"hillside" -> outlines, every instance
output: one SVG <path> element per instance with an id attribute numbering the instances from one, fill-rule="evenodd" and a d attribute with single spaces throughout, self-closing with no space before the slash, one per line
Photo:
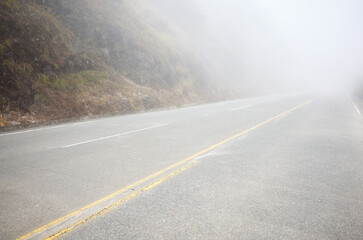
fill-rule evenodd
<path id="1" fill-rule="evenodd" d="M 189 47 L 188 41 L 192 42 L 194 38 L 189 38 L 190 34 L 160 12 L 150 1 L 94 0 L 0 0 L 0 127 L 54 120 L 115 113 L 124 113 L 159 107 L 173 106 L 194 102 L 204 102 L 229 97 L 221 91 L 212 71 L 198 54 Z"/>

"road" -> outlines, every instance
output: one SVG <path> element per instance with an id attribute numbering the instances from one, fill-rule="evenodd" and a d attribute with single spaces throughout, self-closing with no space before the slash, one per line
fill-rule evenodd
<path id="1" fill-rule="evenodd" d="M 128 115 L 0 133 L 0 239 L 42 239 L 46 237 L 66 239 L 304 239 L 363 239 L 363 118 L 359 110 L 362 103 L 346 95 L 284 94 Z"/>

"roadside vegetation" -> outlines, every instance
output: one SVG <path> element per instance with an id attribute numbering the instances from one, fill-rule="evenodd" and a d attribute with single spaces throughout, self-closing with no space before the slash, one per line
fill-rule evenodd
<path id="1" fill-rule="evenodd" d="M 68 118 L 74 118 L 94 115 L 130 112 L 153 108 L 216 100 L 228 96 L 219 92 L 214 77 L 196 54 L 178 39 L 178 29 L 162 16 L 158 16 L 145 1 L 95 0 L 1 0 L 0 8 L 0 127 L 28 124 Z"/>

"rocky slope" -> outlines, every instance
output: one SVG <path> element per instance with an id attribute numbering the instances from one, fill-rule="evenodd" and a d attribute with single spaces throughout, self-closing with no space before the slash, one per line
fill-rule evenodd
<path id="1" fill-rule="evenodd" d="M 213 73 L 201 56 L 190 48 L 188 43 L 193 41 L 191 35 L 161 12 L 151 1 L 95 0 L 0 0 L 0 127 L 20 124 L 26 125 L 31 123 L 93 115 L 130 112 L 153 108 L 184 104 L 194 102 L 206 102 L 231 96 L 225 92 L 221 91 Z"/>

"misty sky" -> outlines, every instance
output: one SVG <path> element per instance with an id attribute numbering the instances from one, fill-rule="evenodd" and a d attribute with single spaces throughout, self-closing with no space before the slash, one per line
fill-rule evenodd
<path id="1" fill-rule="evenodd" d="M 235 56 L 234 62 L 241 73 L 240 77 L 246 79 L 273 85 L 276 83 L 281 85 L 293 83 L 298 87 L 312 85 L 316 87 L 346 83 L 363 77 L 363 1 L 359 0 L 251 0 L 247 1 L 233 0 L 198 0 L 198 4 L 202 9 L 206 22 L 210 29 L 218 39 L 226 52 L 232 52 Z"/>

